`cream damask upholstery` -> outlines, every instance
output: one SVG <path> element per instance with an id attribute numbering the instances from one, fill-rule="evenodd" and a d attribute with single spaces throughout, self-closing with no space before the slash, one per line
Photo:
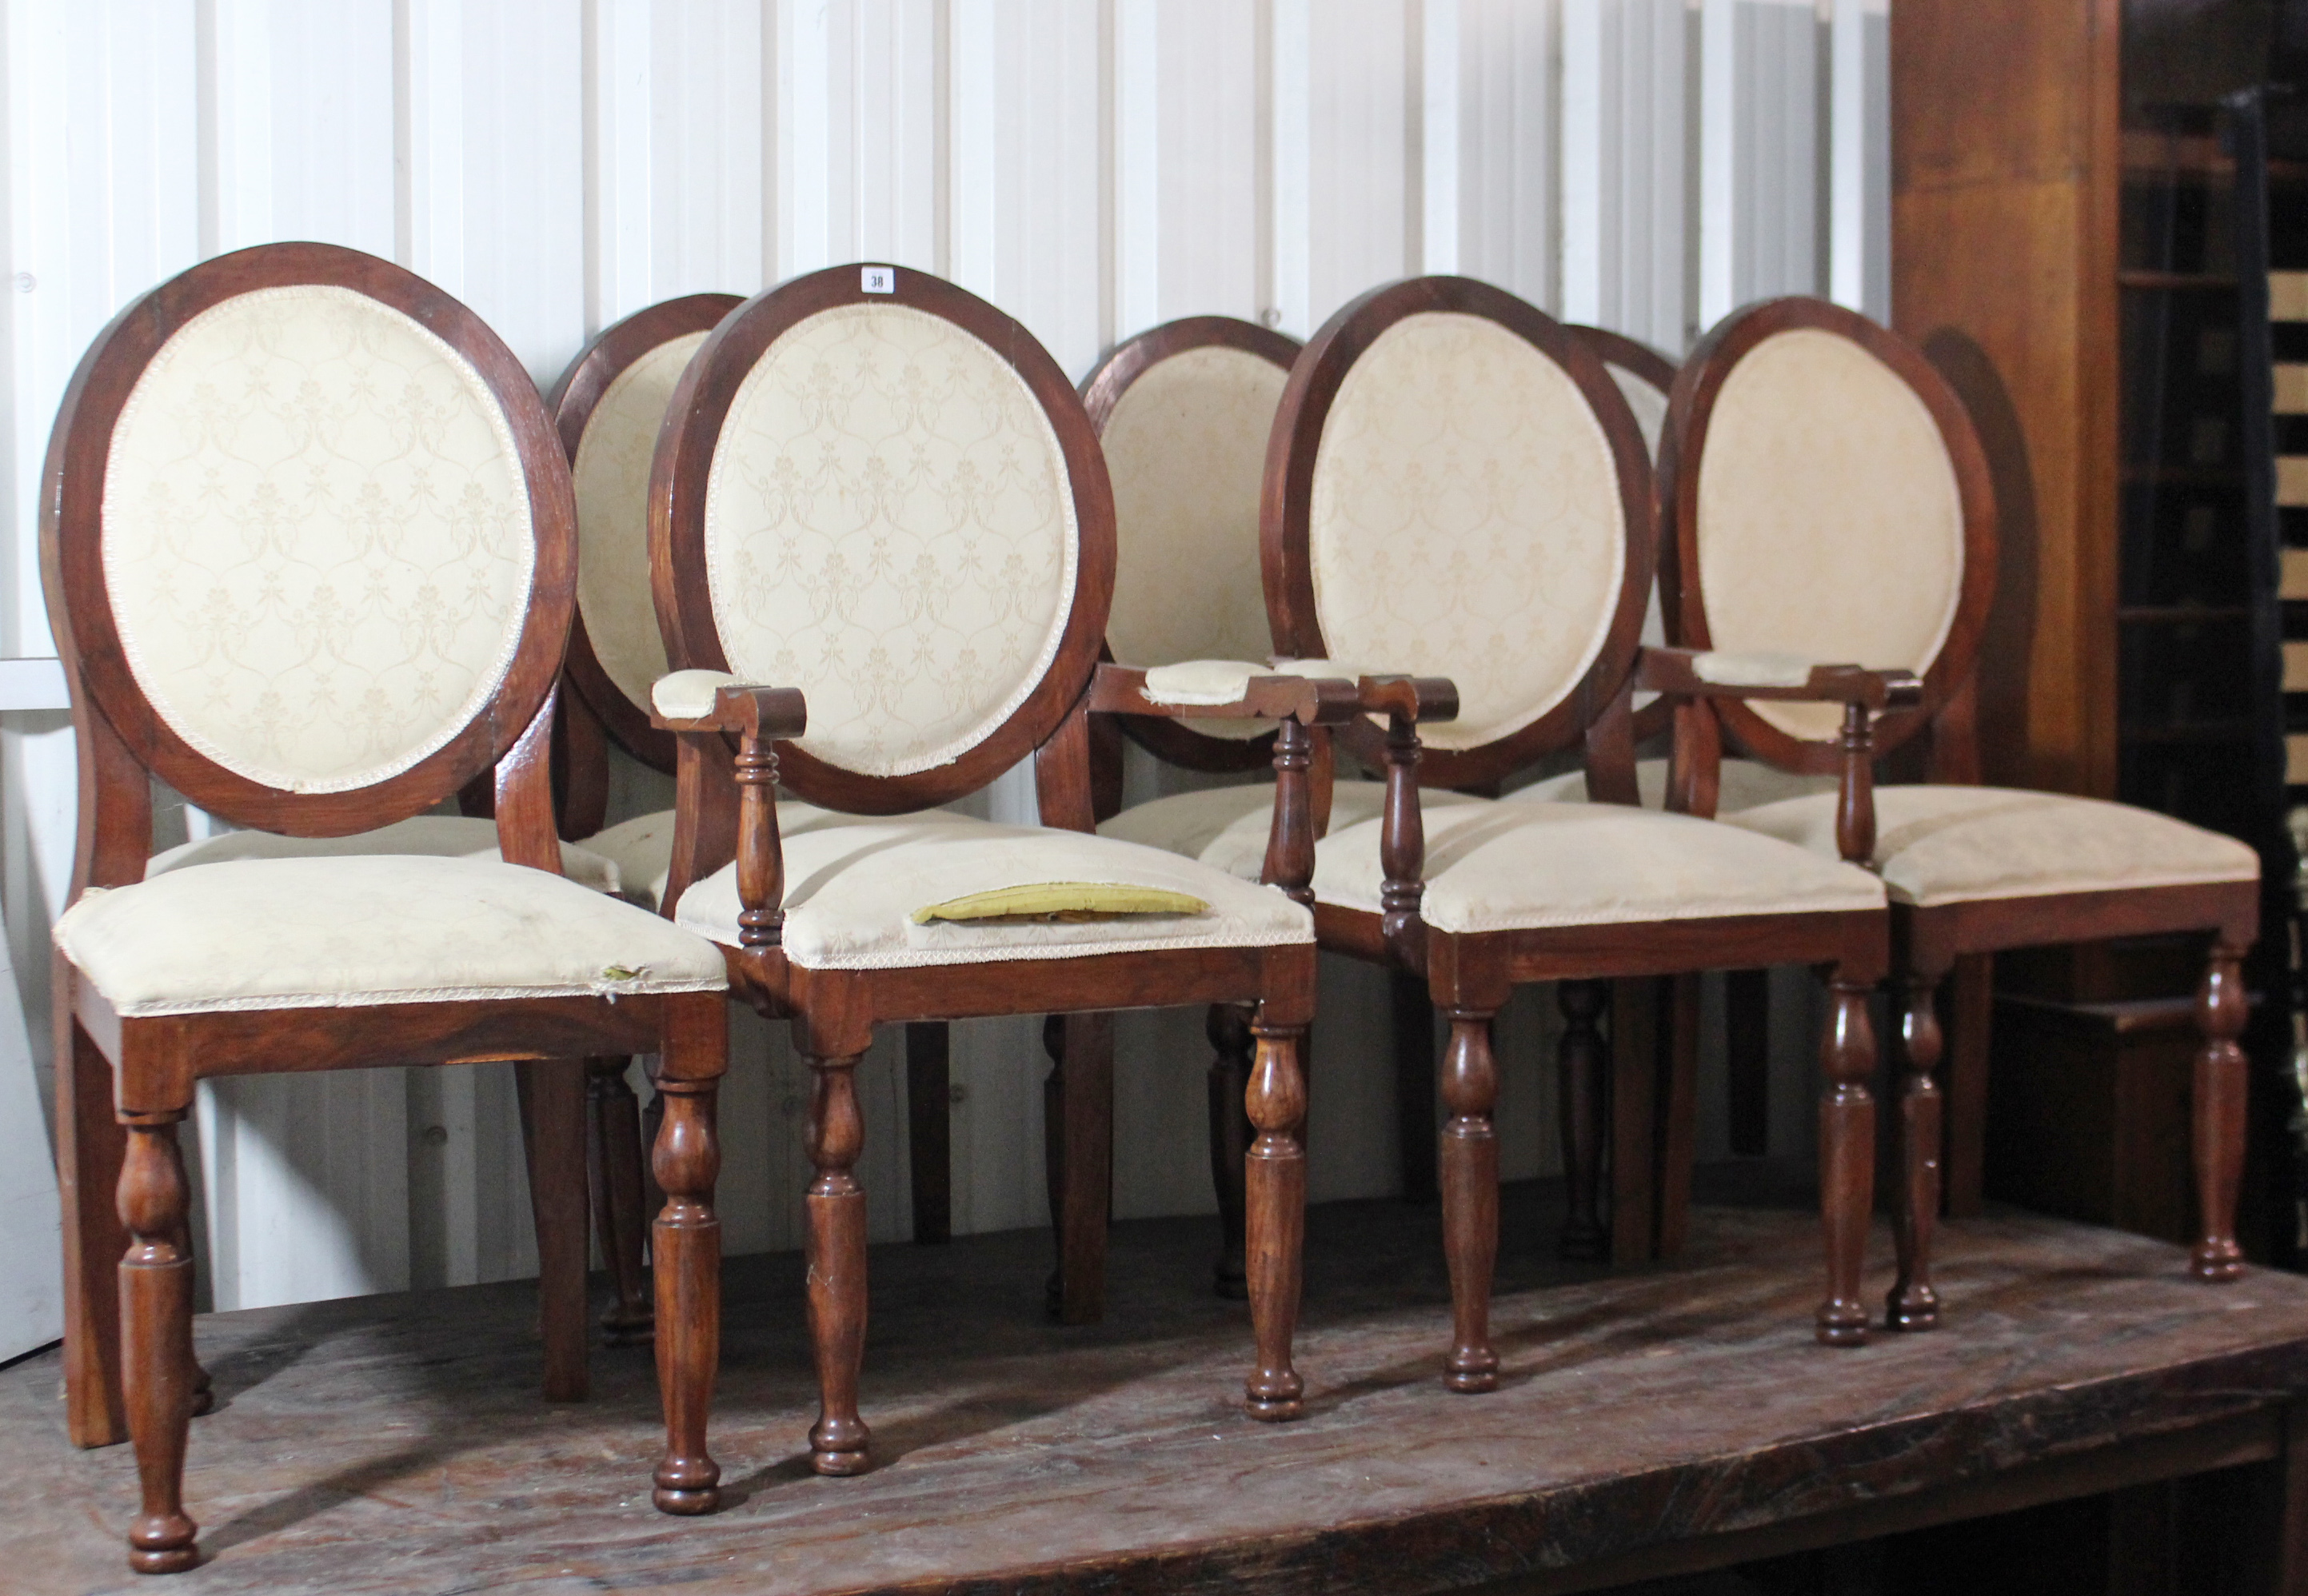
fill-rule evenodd
<path id="1" fill-rule="evenodd" d="M 1894 900 L 1925 908 L 1968 900 L 2258 880 L 2259 856 L 2241 842 L 2151 811 L 2112 802 L 2040 792 L 1958 785 L 1879 786 L 1874 796 L 1878 827 L 1875 862 Z M 1817 855 L 1835 856 L 1835 797 L 1826 794 L 1783 801 L 1725 817 L 1726 824 L 1800 846 Z"/>
<path id="2" fill-rule="evenodd" d="M 1963 580 L 1964 528 L 1956 470 L 1930 410 L 1904 378 L 1854 340 L 1818 329 L 1795 329 L 1766 338 L 1734 365 L 1716 398 L 1698 470 L 1696 533 L 1699 569 L 1711 645 L 1728 652 L 1774 651 L 1924 674 L 1937 656 L 1953 622 Z M 1753 701 L 1754 712 L 1791 735 L 1823 741 L 1837 735 L 1842 711 L 1836 704 Z"/>
<path id="3" fill-rule="evenodd" d="M 1882 910 L 1884 886 L 1868 871 L 1831 858 L 1814 858 L 1735 828 L 1693 818 L 1615 805 L 1478 802 L 1427 807 L 1424 920 L 1437 931 L 1461 933 L 1806 912 Z M 1334 829 L 1317 845 L 1313 888 L 1322 902 L 1376 914 L 1382 909 L 1381 819 Z"/>
<path id="4" fill-rule="evenodd" d="M 584 839 L 581 848 L 615 864 L 624 897 L 653 910 L 661 905 L 673 851 L 676 811 L 668 810 L 644 814 L 607 828 Z"/>
<path id="5" fill-rule="evenodd" d="M 799 745 L 822 761 L 873 777 L 916 773 L 950 762 L 982 742 L 1025 701 L 1052 664 L 1072 608 L 1078 560 L 1074 503 L 1057 437 L 1029 388 L 1000 354 L 952 322 L 902 305 L 837 306 L 805 319 L 779 336 L 743 379 L 725 421 L 709 472 L 703 517 L 707 576 L 715 623 L 730 667 L 741 679 L 802 689 L 812 728 Z"/>
<path id="6" fill-rule="evenodd" d="M 139 377 L 112 434 L 102 509 L 101 557 L 106 590 L 131 671 L 159 716 L 199 753 L 254 783 L 299 793 L 352 792 L 405 771 L 449 742 L 492 698 L 509 667 L 526 616 L 535 554 L 526 485 L 500 406 L 471 364 L 411 317 L 348 287 L 306 284 L 254 290 L 214 305 L 172 335 Z"/>
<path id="7" fill-rule="evenodd" d="M 336 838 L 296 837 L 254 830 L 228 831 L 176 846 L 153 856 L 145 866 L 145 880 L 183 868 L 250 859 L 333 858 L 365 855 L 412 856 L 499 860 L 497 825 L 493 819 L 456 816 L 418 816 L 381 828 Z M 590 889 L 614 895 L 624 887 L 618 861 L 589 846 L 562 843 L 562 868 L 568 880 Z"/>
<path id="8" fill-rule="evenodd" d="M 126 1017 L 539 996 L 717 991 L 727 984 L 719 949 L 633 905 L 546 871 L 466 858 L 366 855 L 239 860 L 168 871 L 133 887 L 87 890 L 55 925 L 55 944 L 120 1013 Z"/>
<path id="9" fill-rule="evenodd" d="M 1223 345 L 1181 351 L 1146 368 L 1124 392 L 1107 419 L 1100 439 L 1114 487 L 1118 565 L 1107 639 L 1118 664 L 1150 667 L 1198 659 L 1262 658 L 1271 647 L 1261 573 L 1259 511 L 1267 444 L 1287 373 L 1264 357 Z"/>
<path id="10" fill-rule="evenodd" d="M 819 969 L 901 968 L 1205 947 L 1251 948 L 1312 942 L 1312 915 L 1275 889 L 1251 884 L 1174 854 L 1094 835 L 1045 828 L 1002 826 L 937 811 L 894 818 L 851 817 L 788 802 L 778 806 L 787 882 L 782 946 L 789 962 Z M 913 922 L 915 912 L 930 905 L 1027 884 L 1089 881 L 1152 888 L 1197 897 L 1211 905 L 1203 914 L 1140 915 L 1066 923 Z M 685 891 L 675 911 L 677 925 L 725 944 L 737 945 L 739 904 L 734 864 Z"/>
<path id="11" fill-rule="evenodd" d="M 1244 880 L 1257 881 L 1262 874 L 1272 816 L 1272 787 L 1261 785 L 1219 787 L 1168 795 L 1131 808 L 1099 825 L 1099 835 L 1176 853 Z M 1383 814 L 1385 787 L 1383 782 L 1341 779 L 1333 784 L 1330 828 L 1333 831 Z M 1420 797 L 1425 813 L 1448 805 L 1481 803 L 1487 801 L 1448 791 L 1427 790 Z"/>
<path id="12" fill-rule="evenodd" d="M 1603 647 L 1623 581 L 1626 535 L 1614 455 L 1601 425 L 1572 379 L 1538 349 L 1493 321 L 1460 313 L 1423 312 L 1395 322 L 1348 368 L 1325 423 L 1313 472 L 1309 527 L 1313 590 L 1323 637 L 1333 655 L 1455 680 L 1462 709 L 1457 721 L 1421 728 L 1429 746 L 1458 750 L 1492 742 L 1537 719 L 1570 694 Z"/>
<path id="13" fill-rule="evenodd" d="M 589 418 L 572 467 L 581 544 L 577 601 L 587 639 L 609 680 L 635 705 L 649 703 L 651 685 L 667 674 L 667 662 L 653 603 L 647 538 L 647 497 L 655 446 L 672 392 L 707 333 L 701 331 L 673 338 L 648 351 L 612 379 Z"/>
<path id="14" fill-rule="evenodd" d="M 1758 760 L 1726 758 L 1718 767 L 1718 817 L 1780 801 L 1838 791 L 1838 779 L 1832 776 L 1790 773 Z M 1545 779 L 1503 795 L 1508 802 L 1586 802 L 1585 773 L 1575 771 Z M 1654 811 L 1664 810 L 1670 762 L 1663 759 L 1639 759 L 1636 772 L 1641 806 Z"/>
<path id="15" fill-rule="evenodd" d="M 1362 674 L 1356 668 L 1328 660 L 1292 660 L 1270 665 L 1227 659 L 1193 659 L 1150 668 L 1144 674 L 1143 694 L 1152 703 L 1181 707 L 1223 705 L 1241 701 L 1254 676 L 1268 675 L 1339 679 L 1352 682 Z"/>

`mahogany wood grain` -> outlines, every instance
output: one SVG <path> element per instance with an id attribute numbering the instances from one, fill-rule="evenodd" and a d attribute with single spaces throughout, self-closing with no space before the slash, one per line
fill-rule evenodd
<path id="1" fill-rule="evenodd" d="M 667 1200 L 653 1226 L 657 1360 L 667 1446 L 653 1476 L 653 1501 L 661 1511 L 687 1516 L 718 1506 L 719 1470 L 707 1450 L 707 1429 L 720 1343 L 720 1232 L 712 1197 L 720 1163 L 714 1115 L 719 1080 L 726 1070 L 727 1006 L 719 1003 L 685 1006 L 673 1030 L 681 1045 L 668 1050 L 658 1082 L 664 1116 L 652 1149 L 653 1174 Z"/>
<path id="2" fill-rule="evenodd" d="M 1616 1266 L 1647 1262 L 1659 1252 L 1657 1237 L 1658 1105 L 1661 1092 L 1660 1009 L 1666 995 L 1658 981 L 1638 979 L 1612 982 L 1612 1070 L 1609 1113 L 1611 1204 L 1609 1232 L 1610 1261 Z"/>
<path id="3" fill-rule="evenodd" d="M 1144 330 L 1117 345 L 1081 382 L 1081 393 L 1092 429 L 1102 439 L 1112 414 L 1132 386 L 1157 365 L 1194 349 L 1230 348 L 1265 360 L 1287 373 L 1302 347 L 1294 338 L 1258 324 L 1226 316 L 1206 315 L 1181 318 Z M 1181 768 L 1211 773 L 1229 773 L 1258 769 L 1269 759 L 1270 735 L 1247 740 L 1211 736 L 1175 717 L 1121 715 L 1114 721 L 1123 734 L 1160 759 Z M 1193 470 L 1196 462 L 1181 462 L 1182 468 Z"/>
<path id="4" fill-rule="evenodd" d="M 1657 1120 L 1652 1154 L 1655 1184 L 1653 1231 L 1657 1256 L 1671 1258 L 1680 1253 L 1686 1243 L 1697 1142 L 1698 1067 L 1702 994 L 1698 975 L 1685 972 L 1661 981 L 1660 1038 L 1654 1103 Z"/>
<path id="5" fill-rule="evenodd" d="M 1424 978 L 1410 970 L 1394 966 L 1388 973 L 1401 1188 L 1403 1198 L 1415 1204 L 1431 1203 L 1439 1197 L 1437 1157 L 1435 1007 Z M 1384 959 L 1383 918 L 1373 927 L 1377 950 L 1362 956 Z M 1319 930 L 1323 911 L 1318 905 L 1318 930 L 1327 946 L 1339 946 L 1333 938 Z"/>
<path id="6" fill-rule="evenodd" d="M 544 1344 L 544 1394 L 547 1401 L 579 1402 L 588 1395 L 587 1337 L 588 1269 L 587 1149 L 583 1062 L 577 1060 L 524 1060 L 514 1065 L 539 1267 L 540 1327 Z"/>
<path id="7" fill-rule="evenodd" d="M 1942 1027 L 1946 1060 L 1945 1208 L 1949 1218 L 1975 1218 L 1983 1209 L 1989 1083 L 1990 1033 L 1994 1011 L 1993 955 L 1976 954 L 1956 957 L 1946 986 L 1949 1023 Z"/>
<path id="8" fill-rule="evenodd" d="M 1106 1291 L 1106 1236 L 1111 1215 L 1113 1099 L 1115 1035 L 1112 1013 L 1073 1013 L 1058 1019 L 1064 1043 L 1055 1068 L 1063 1129 L 1057 1191 L 1061 1201 L 1052 1215 L 1058 1233 L 1057 1315 L 1063 1324 L 1089 1324 L 1103 1317 Z"/>
<path id="9" fill-rule="evenodd" d="M 1245 1385 L 1246 1410 L 1255 1419 L 1277 1421 L 1300 1417 L 1305 1385 L 1292 1360 L 1302 1287 L 1305 1197 L 1304 1133 L 1307 1095 L 1300 1060 L 1305 1024 L 1280 1023 L 1262 1010 L 1251 1025 L 1256 1050 L 1244 1107 L 1257 1135 L 1244 1157 L 1245 1270 L 1257 1347 L 1256 1364 Z"/>
<path id="10" fill-rule="evenodd" d="M 1938 1321 L 1939 1301 L 1929 1274 L 1933 1236 L 1942 1205 L 1942 1093 L 1936 1077 L 1943 1052 L 1943 1036 L 1937 1008 L 1938 973 L 1911 970 L 1893 987 L 1899 1015 L 1895 1052 L 1900 1068 L 1893 1118 L 1893 1218 L 1899 1271 L 1887 1304 L 1887 1324 L 1908 1331 L 1931 1327 Z"/>
<path id="11" fill-rule="evenodd" d="M 1865 1007 L 1873 981 L 1851 980 L 1839 973 L 1830 985 L 1830 1012 L 1821 1037 L 1821 1068 L 1823 1085 L 1819 1114 L 1820 1175 L 1830 1292 L 1816 1315 L 1820 1340 L 1832 1345 L 1860 1345 L 1865 1342 L 1869 1314 L 1859 1294 L 1869 1219 L 1872 1213 L 1875 1153 L 1875 1108 L 1870 1085 L 1877 1060 Z M 1926 1269 L 1928 1260 L 1920 1257 L 1908 1260 L 1908 1271 Z M 1910 1229 L 1911 1244 L 1923 1231 Z"/>
<path id="12" fill-rule="evenodd" d="M 1610 995 L 1607 982 L 1573 980 L 1557 983 L 1557 1000 L 1565 1024 L 1558 1043 L 1558 1114 L 1563 1158 L 1569 1190 L 1568 1213 L 1559 1242 L 1563 1257 L 1573 1259 L 1595 1259 L 1607 1255 L 1608 1240 L 1599 1209 L 1602 1160 L 1603 1103 L 1610 1068 L 1611 1051 L 1597 1025 Z"/>
<path id="13" fill-rule="evenodd" d="M 1442 1129 L 1439 1164 L 1446 1256 L 1449 1259 L 1452 1300 L 1452 1345 L 1445 1361 L 1445 1385 L 1453 1391 L 1473 1394 L 1495 1389 L 1499 1360 L 1489 1334 L 1490 1298 L 1498 1243 L 1498 1155 L 1493 1119 L 1498 1080 L 1490 1030 L 1495 1009 L 1452 1005 L 1443 1009 L 1451 1032 L 1441 1075 L 1442 1101 L 1450 1116 Z"/>

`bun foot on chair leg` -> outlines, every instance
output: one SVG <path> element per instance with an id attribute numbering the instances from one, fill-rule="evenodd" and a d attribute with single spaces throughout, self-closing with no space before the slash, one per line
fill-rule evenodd
<path id="1" fill-rule="evenodd" d="M 1939 1323 L 1940 1305 L 1934 1291 L 1927 1285 L 1910 1285 L 1894 1289 L 1888 1300 L 1886 1324 L 1890 1329 L 1905 1332 L 1917 1332 L 1935 1328 Z"/>

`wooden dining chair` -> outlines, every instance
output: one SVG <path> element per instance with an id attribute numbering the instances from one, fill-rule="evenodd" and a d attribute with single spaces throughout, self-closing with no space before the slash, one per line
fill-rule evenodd
<path id="1" fill-rule="evenodd" d="M 1767 301 L 1734 313 L 1707 336 L 1676 379 L 1659 472 L 1669 622 L 1677 639 L 1695 648 L 1822 650 L 1914 671 L 1923 681 L 1921 702 L 1877 716 L 1872 734 L 1877 756 L 1923 738 L 1929 781 L 1878 789 L 1871 862 L 1890 892 L 1899 1025 L 1899 1273 L 1889 1303 L 1893 1324 L 1922 1328 L 1940 1311 L 1928 1266 L 1941 1191 L 1943 1035 L 1935 995 L 1956 962 L 2016 947 L 2177 931 L 2211 933 L 2196 1016 L 2203 1041 L 2194 1064 L 2193 1144 L 2200 1228 L 2192 1267 L 2204 1280 L 2232 1279 L 2243 1267 L 2233 1224 L 2244 1146 L 2246 1063 L 2236 1042 L 2249 1012 L 2238 965 L 2257 937 L 2259 861 L 2249 845 L 2140 809 L 2079 797 L 1980 786 L 1976 720 L 1977 649 L 1995 588 L 1997 523 L 1990 475 L 1970 418 L 1953 391 L 1914 346 L 1856 313 L 1815 299 Z M 1844 758 L 1831 711 L 1730 696 L 1692 716 L 1691 807 L 1707 813 L 1717 728 L 1749 757 L 1792 771 L 1827 772 Z M 1813 794 L 1721 813 L 1725 824 L 1826 857 L 1837 854 L 1835 798 Z"/>
<path id="2" fill-rule="evenodd" d="M 142 1573 L 182 1570 L 198 1558 L 181 1480 L 195 1391 L 186 1181 L 176 1136 L 202 1077 L 470 1060 L 519 1061 L 537 1212 L 547 1397 L 585 1394 L 582 1057 L 659 1051 L 675 1103 L 656 1161 L 669 1201 L 656 1231 L 659 1295 L 676 1309 L 658 1346 L 669 1428 L 659 1503 L 682 1511 L 699 1488 L 718 1274 L 712 1105 L 726 1045 L 725 974 L 712 945 L 559 873 L 547 747 L 574 584 L 575 530 L 566 469 L 530 381 L 505 346 L 461 303 L 393 264 L 333 245 L 265 245 L 207 261 L 137 299 L 98 337 L 66 391 L 47 459 L 40 536 L 48 612 L 70 683 L 80 761 L 81 821 L 71 903 L 56 925 L 58 1158 L 65 1214 L 67 1416 L 80 1445 L 133 1438 L 144 1494 L 129 1559 Z M 154 777 L 234 825 L 298 837 L 337 837 L 411 819 L 494 768 L 501 858 L 349 854 L 235 858 L 149 875 Z"/>
<path id="3" fill-rule="evenodd" d="M 1341 310 L 1307 346 L 1285 388 L 1264 485 L 1264 571 L 1275 637 L 1303 656 L 1398 661 L 1456 682 L 1461 714 L 1416 744 L 1358 718 L 1337 733 L 1343 746 L 1408 798 L 1379 819 L 1333 828 L 1317 846 L 1315 918 L 1322 946 L 1417 972 L 1450 1023 L 1439 1164 L 1455 1322 L 1446 1380 L 1457 1391 L 1489 1390 L 1497 1380 L 1487 1307 L 1498 1231 L 1491 1020 L 1518 983 L 1554 980 L 1566 1022 L 1560 1054 L 1565 1126 L 1592 1127 L 1607 1066 L 1598 1024 L 1606 981 L 1769 961 L 1826 965 L 1831 1007 L 1822 1040 L 1821 1204 L 1830 1290 L 1816 1319 L 1821 1340 L 1855 1344 L 1866 1334 L 1858 1292 L 1873 1180 L 1872 1040 L 1865 1000 L 1889 957 L 1882 885 L 1862 868 L 1708 822 L 1635 806 L 1632 691 L 1658 691 L 1675 702 L 1679 726 L 1706 697 L 1768 676 L 1754 696 L 1864 707 L 1897 701 L 1914 687 L 1902 676 L 1830 665 L 1788 671 L 1744 658 L 1641 648 L 1638 639 L 1655 559 L 1649 459 L 1628 405 L 1589 346 L 1531 305 L 1464 278 L 1426 278 L 1374 289 Z M 1556 750 L 1584 750 L 1591 803 L 1472 800 L 1447 789 L 1489 787 Z M 1598 1230 L 1599 1147 L 1572 1148 L 1572 1226 Z M 1864 833 L 1867 791 L 1864 718 L 1843 769 L 1852 829 Z"/>
<path id="4" fill-rule="evenodd" d="M 683 370 L 715 324 L 743 302 L 736 295 L 699 294 L 659 303 L 605 329 L 574 359 L 546 399 L 572 465 L 582 557 L 565 675 L 574 691 L 564 695 L 556 749 L 564 837 L 613 862 L 630 898 L 659 907 L 672 859 L 675 811 L 652 811 L 607 827 L 610 742 L 649 768 L 671 777 L 676 768 L 675 739 L 650 724 L 650 691 L 667 670 L 649 579 L 647 501 L 650 468 L 668 402 Z M 589 1065 L 589 1120 L 596 1226 L 618 1291 L 602 1323 L 612 1343 L 645 1341 L 650 1324 L 642 1255 L 645 1182 L 637 1155 L 642 1116 L 627 1080 L 627 1060 L 607 1059 Z M 951 1112 L 948 1026 L 922 1020 L 907 1025 L 909 1157 L 915 1241 L 938 1244 L 951 1240 Z M 1052 1171 L 1062 1164 L 1063 1114 L 1048 1117 Z M 1099 1317 L 1103 1302 L 1093 1294 L 1072 1304 L 1081 1323 Z M 1062 1269 L 1053 1275 L 1055 1310 L 1063 1312 Z M 1255 751 L 1262 765 L 1270 758 L 1270 738 Z"/>
<path id="5" fill-rule="evenodd" d="M 736 995 L 790 1023 L 814 1077 L 807 1199 L 809 1311 L 822 1401 L 810 1445 L 818 1472 L 847 1475 L 867 1466 L 869 1436 L 857 1409 L 866 1304 L 865 1195 L 855 1175 L 864 1134 L 852 1076 L 878 1024 L 1027 1013 L 1064 1014 L 1067 1128 L 1058 1223 L 1068 1296 L 1099 1292 L 1109 1175 L 1098 1085 L 1110 1080 L 1113 1009 L 1252 1002 L 1257 1056 L 1249 1089 L 1249 1294 L 1258 1355 L 1245 1394 L 1256 1417 L 1295 1418 L 1304 1387 L 1291 1363 L 1304 1197 L 1300 1041 L 1312 1013 L 1315 955 L 1304 881 L 1311 866 L 1307 729 L 1355 713 L 1357 684 L 1264 675 L 1192 715 L 1277 720 L 1270 887 L 1093 832 L 1089 720 L 1093 713 L 1185 714 L 1200 675 L 1099 665 L 1115 568 L 1112 494 L 1097 441 L 1074 389 L 1024 328 L 960 287 L 909 269 L 850 265 L 805 276 L 757 296 L 717 326 L 682 378 L 652 468 L 650 544 L 659 624 L 676 673 L 654 690 L 657 721 L 679 735 L 679 832 L 667 894 L 676 922 L 722 944 Z M 998 826 L 937 812 L 1030 756 L 1043 825 Z"/>

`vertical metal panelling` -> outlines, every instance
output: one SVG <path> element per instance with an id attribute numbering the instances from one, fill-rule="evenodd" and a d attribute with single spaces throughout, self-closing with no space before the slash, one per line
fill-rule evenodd
<path id="1" fill-rule="evenodd" d="M 47 651 L 33 528 L 37 469 L 57 397 L 86 342 L 120 303 L 203 254 L 276 237 L 323 237 L 395 257 L 468 300 L 547 382 L 590 330 L 659 298 L 710 288 L 747 294 L 788 273 L 860 257 L 946 273 L 1018 315 L 1077 377 L 1117 338 L 1184 313 L 1271 314 L 1301 337 L 1363 288 L 1414 270 L 1460 271 L 1678 352 L 1700 322 L 1756 294 L 1822 287 L 1882 314 L 1886 278 L 1885 0 L 6 0 L 8 530 L 0 652 Z M 509 1070 L 472 1068 L 232 1084 L 206 1099 L 204 1180 L 220 1306 L 522 1273 L 533 1260 Z M 956 1028 L 955 1221 L 965 1231 L 1041 1223 L 1039 1024 L 1027 1019 Z M 47 932 L 68 880 L 73 815 L 70 735 L 58 716 L 14 713 L 0 725 L 0 897 L 37 1049 L 46 1053 Z M 723 1120 L 730 1154 L 721 1194 L 732 1251 L 797 1245 L 808 1081 L 779 1028 L 740 1016 Z M 1203 1058 L 1198 1013 L 1126 1021 L 1117 1083 L 1119 1213 L 1208 1207 L 1199 1156 Z M 1382 987 L 1365 971 L 1326 960 L 1313 1188 L 1325 1197 L 1385 1191 L 1393 1178 Z M 1503 1018 L 1509 1171 L 1550 1168 L 1552 1014 L 1539 993 Z M 893 1034 L 862 1066 L 874 1237 L 907 1233 L 901 1069 Z M 1021 768 L 977 804 L 1002 819 L 1032 818 L 1031 773 Z"/>

